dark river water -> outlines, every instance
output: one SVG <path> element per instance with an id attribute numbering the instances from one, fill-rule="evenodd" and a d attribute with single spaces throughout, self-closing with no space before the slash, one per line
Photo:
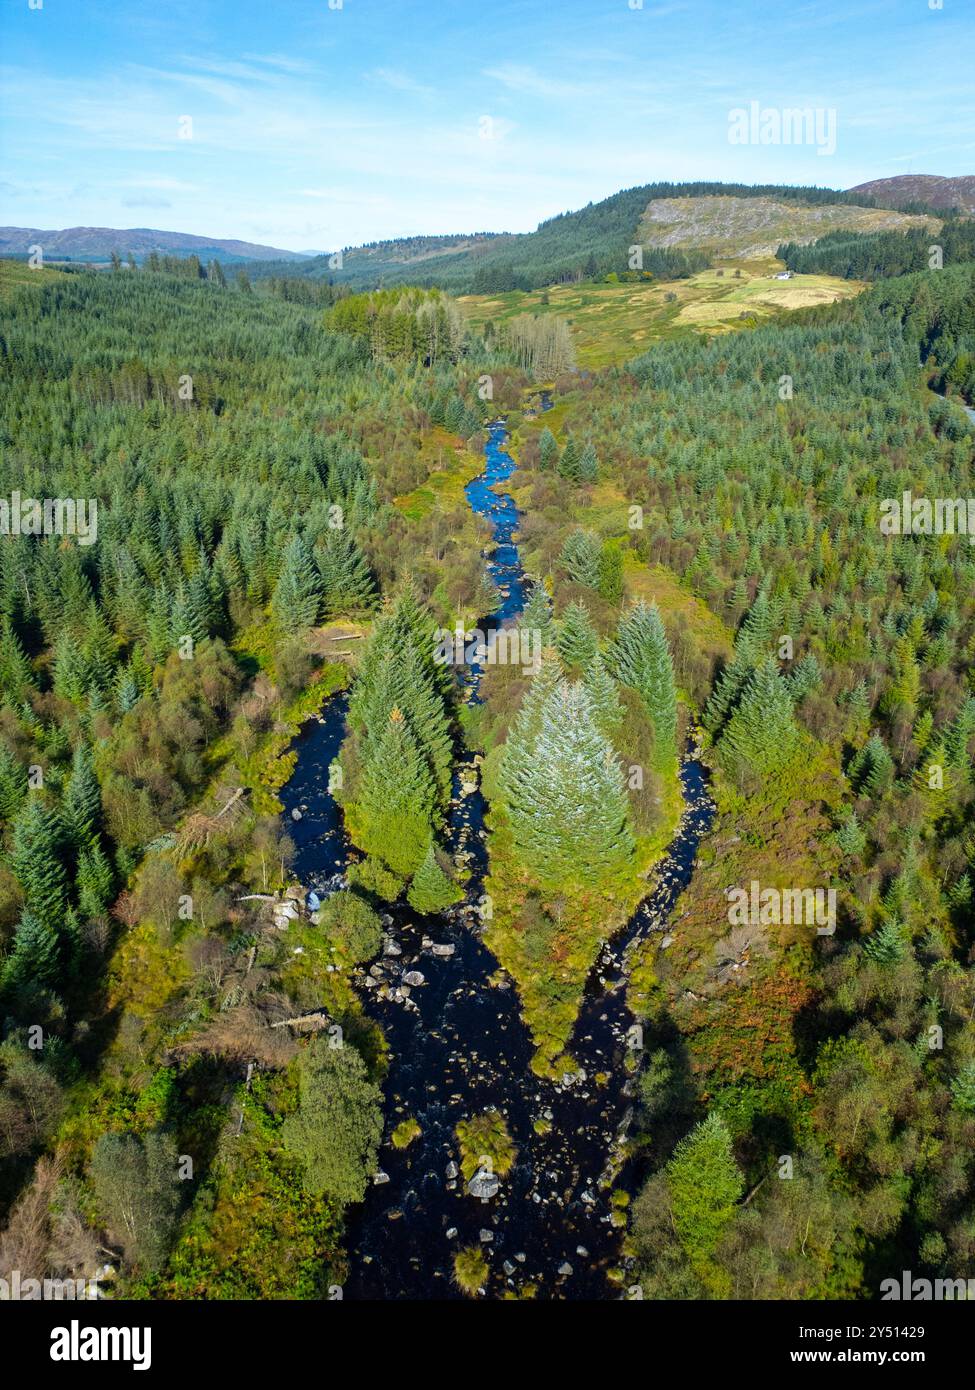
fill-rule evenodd
<path id="1" fill-rule="evenodd" d="M 479 1243 L 489 1262 L 488 1298 L 536 1285 L 538 1298 L 604 1299 L 622 1296 L 605 1275 L 620 1262 L 620 1231 L 611 1224 L 608 1178 L 619 1171 L 623 1187 L 633 1176 L 622 1154 L 632 1115 L 633 1082 L 623 1064 L 633 1020 L 624 1000 L 628 950 L 648 933 L 659 932 L 692 873 L 697 847 L 714 814 L 703 766 L 690 753 L 680 768 L 686 812 L 647 897 L 628 924 L 604 948 L 594 968 L 569 1050 L 581 1069 L 565 1083 L 542 1082 L 531 1070 L 532 1042 L 519 1014 L 517 993 L 498 972 L 498 962 L 482 943 L 477 905 L 485 872 L 484 809 L 471 754 L 461 754 L 450 812 L 448 842 L 452 852 L 466 854 L 472 875 L 465 902 L 445 915 L 421 917 L 404 904 L 389 910 L 384 957 L 355 975 L 368 1013 L 382 1026 L 391 1050 L 385 1084 L 387 1130 L 379 1157 L 380 1173 L 361 1206 L 348 1213 L 347 1231 L 350 1271 L 343 1296 L 356 1299 L 437 1299 L 461 1297 L 452 1282 L 452 1256 L 460 1247 Z M 344 737 L 345 700 L 336 697 L 297 739 L 298 766 L 281 794 L 288 831 L 297 845 L 295 870 L 303 885 L 326 891 L 345 864 L 346 848 L 340 814 L 327 789 L 328 769 Z M 512 497 L 492 489 L 514 471 L 503 423 L 490 426 L 483 473 L 466 487 L 468 502 L 490 522 L 496 543 L 486 566 L 501 596 L 497 612 L 482 628 L 517 619 L 524 602 L 524 580 L 513 538 L 520 517 Z M 471 1196 L 453 1166 L 459 1159 L 454 1131 L 458 1121 L 492 1107 L 503 1113 L 518 1151 L 515 1164 L 490 1200 Z M 407 1116 L 418 1120 L 423 1133 L 400 1152 L 389 1142 L 392 1129 Z M 396 999 L 403 972 L 419 971 L 425 981 Z M 479 672 L 468 673 L 468 697 L 477 699 Z M 551 1126 L 542 1136 L 532 1126 L 538 1118 Z M 290 818 L 293 807 L 304 807 L 300 821 Z"/>

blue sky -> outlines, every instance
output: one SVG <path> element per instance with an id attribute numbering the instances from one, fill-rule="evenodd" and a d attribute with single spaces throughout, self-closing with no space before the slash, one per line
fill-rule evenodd
<path id="1" fill-rule="evenodd" d="M 749 0 L 641 0 L 547 0 L 341 0 L 341 9 L 325 0 L 42 0 L 0 1 L 0 223 L 47 228 L 75 225 L 146 226 L 262 242 L 295 250 L 335 248 L 380 238 L 421 233 L 532 229 L 545 217 L 653 179 L 714 179 L 845 185 L 908 172 L 959 174 L 975 171 L 974 0 L 944 0 L 940 11 L 924 0 L 811 0 L 780 6 Z M 729 111 L 754 101 L 766 108 L 807 106 L 836 110 L 837 150 L 824 158 L 813 146 L 729 144 Z M 180 138 L 180 117 L 192 118 L 192 139 Z"/>

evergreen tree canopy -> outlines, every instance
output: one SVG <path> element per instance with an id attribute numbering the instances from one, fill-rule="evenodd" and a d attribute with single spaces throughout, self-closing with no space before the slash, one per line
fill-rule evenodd
<path id="1" fill-rule="evenodd" d="M 671 770 L 677 758 L 677 695 L 672 663 L 663 622 L 655 604 L 648 605 L 640 600 L 621 616 L 611 652 L 611 660 L 618 679 L 637 690 L 641 696 L 653 723 L 655 740 L 654 759 L 657 770 Z"/>
<path id="2" fill-rule="evenodd" d="M 795 754 L 800 740 L 788 689 L 774 661 L 768 659 L 757 668 L 745 686 L 739 703 L 718 742 L 719 754 L 726 768 L 736 773 L 746 770 L 759 775 L 768 775 L 785 767 Z"/>
<path id="3" fill-rule="evenodd" d="M 538 684 L 541 672 L 506 744 L 498 777 L 518 856 L 524 867 L 545 887 L 552 888 L 570 882 L 591 882 L 628 864 L 634 847 L 623 775 L 610 743 L 599 730 L 593 703 L 583 684 L 560 680 L 547 688 Z"/>

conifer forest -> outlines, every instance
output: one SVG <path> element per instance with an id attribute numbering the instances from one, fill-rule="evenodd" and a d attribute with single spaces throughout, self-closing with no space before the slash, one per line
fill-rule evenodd
<path id="1" fill-rule="evenodd" d="M 753 1336 L 771 1304 L 784 1331 L 778 1360 L 752 1347 L 743 1362 L 924 1360 L 927 1308 L 975 1298 L 975 178 L 905 172 L 968 158 L 899 88 L 954 92 L 956 138 L 975 120 L 960 58 L 973 30 L 958 5 L 896 6 L 889 33 L 830 3 L 831 39 L 811 14 L 770 15 L 746 0 L 719 44 L 722 7 L 569 2 L 558 17 L 504 0 L 494 22 L 476 5 L 304 3 L 291 16 L 209 0 L 168 15 L 133 0 L 121 24 L 23 0 L 0 17 L 11 66 L 0 118 L 14 155 L 0 244 L 0 1301 L 51 1302 L 53 1360 L 106 1360 L 105 1322 L 139 1324 L 120 1354 L 140 1368 L 137 1331 L 165 1308 L 172 1354 L 191 1304 L 629 1302 L 652 1335 L 704 1303 L 716 1344 Z M 666 61 L 667 147 L 634 59 Z M 127 206 L 180 231 L 124 230 Z M 851 53 L 870 69 L 869 93 L 845 82 Z M 48 94 L 30 138 L 29 77 Z M 630 140 L 627 111 L 660 137 Z"/>

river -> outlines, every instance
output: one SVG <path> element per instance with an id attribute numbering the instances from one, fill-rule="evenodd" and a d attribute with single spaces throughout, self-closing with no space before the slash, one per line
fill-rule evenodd
<path id="1" fill-rule="evenodd" d="M 385 1087 L 386 1126 L 378 1177 L 347 1222 L 350 1271 L 343 1296 L 355 1299 L 436 1299 L 462 1297 L 452 1282 L 452 1255 L 463 1246 L 479 1244 L 489 1260 L 487 1296 L 523 1292 L 532 1284 L 541 1298 L 604 1299 L 622 1296 L 606 1275 L 620 1260 L 620 1230 L 611 1222 L 610 1187 L 599 1180 L 620 1167 L 622 1185 L 632 1188 L 637 1176 L 624 1160 L 624 1142 L 632 1120 L 634 1084 L 623 1065 L 632 1017 L 625 1003 L 626 953 L 645 933 L 659 932 L 692 873 L 698 844 L 714 816 L 704 767 L 690 752 L 680 767 L 686 812 L 645 900 L 626 926 L 604 948 L 590 978 L 570 1049 L 581 1070 L 561 1085 L 541 1080 L 529 1069 L 534 1046 L 519 1013 L 517 994 L 480 938 L 477 912 L 486 864 L 483 800 L 479 789 L 463 792 L 475 779 L 472 754 L 461 753 L 450 811 L 448 843 L 452 853 L 467 853 L 472 874 L 465 902 L 442 916 L 420 917 L 404 904 L 387 913 L 384 957 L 356 974 L 368 1014 L 382 1026 L 391 1052 Z M 347 847 L 338 810 L 327 790 L 328 768 L 343 738 L 346 702 L 339 696 L 298 735 L 295 773 L 281 794 L 288 831 L 297 844 L 295 870 L 302 883 L 325 891 L 344 865 Z M 503 420 L 489 426 L 484 471 L 465 488 L 472 509 L 489 520 L 495 541 L 487 566 L 501 596 L 498 610 L 482 629 L 518 618 L 524 602 L 524 578 L 514 537 L 520 515 L 511 496 L 494 489 L 514 471 Z M 519 1154 L 493 1199 L 470 1196 L 454 1166 L 459 1159 L 454 1131 L 458 1120 L 493 1107 L 503 1112 Z M 405 1117 L 417 1119 L 423 1133 L 404 1151 L 393 1148 L 389 1133 Z M 401 975 L 419 970 L 425 981 L 396 999 Z M 479 673 L 468 675 L 467 698 L 478 699 Z M 551 1127 L 540 1135 L 532 1123 L 541 1119 Z M 306 808 L 298 822 L 289 813 L 298 806 Z"/>

